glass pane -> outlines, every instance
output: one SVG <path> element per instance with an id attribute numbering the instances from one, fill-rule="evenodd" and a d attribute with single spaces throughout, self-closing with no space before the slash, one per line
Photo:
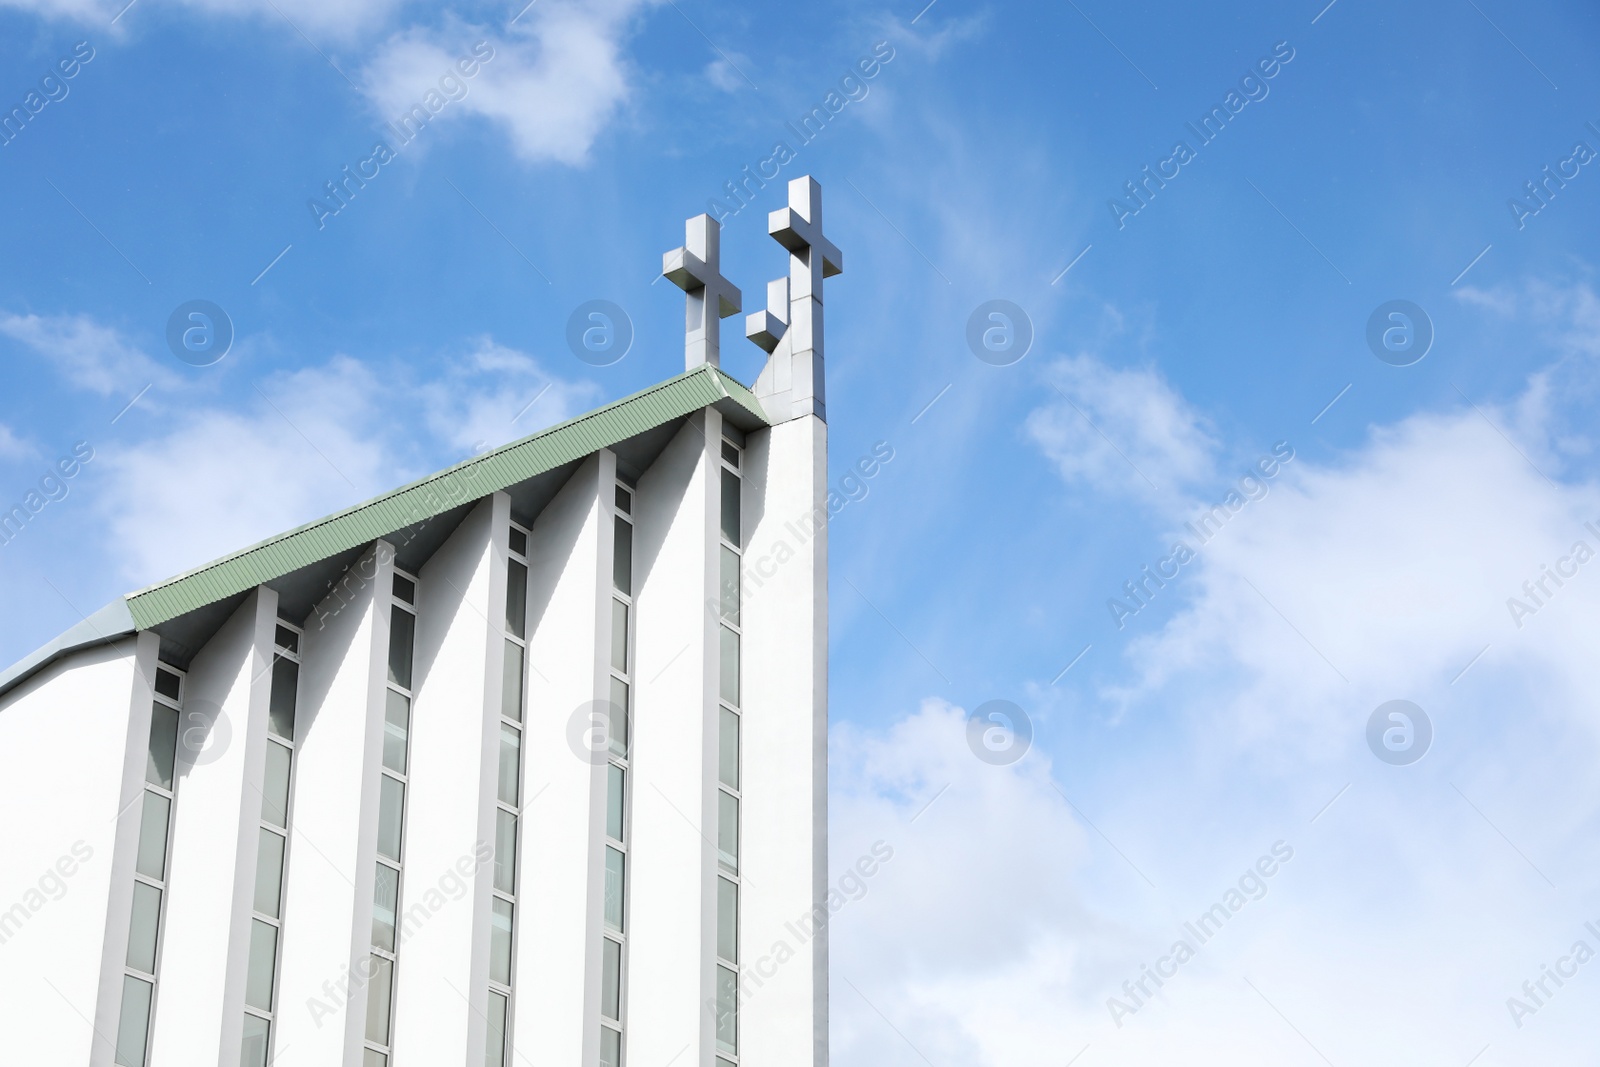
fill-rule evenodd
<path id="1" fill-rule="evenodd" d="M 731 1061 L 727 1060 L 720 1057 L 715 1058 L 715 1067 L 736 1067 Z"/>
<path id="2" fill-rule="evenodd" d="M 173 772 L 178 723 L 178 711 L 158 703 L 153 705 L 147 764 L 146 781 L 170 790 L 173 786 Z"/>
<path id="3" fill-rule="evenodd" d="M 170 808 L 170 799 L 146 789 L 143 804 L 136 869 L 139 873 L 158 880 L 164 880 L 167 838 Z"/>
<path id="4" fill-rule="evenodd" d="M 717 1009 L 715 1026 L 717 1047 L 723 1051 L 737 1054 L 737 975 L 727 968 L 718 965 L 716 981 Z"/>
<path id="5" fill-rule="evenodd" d="M 407 769 L 409 712 L 410 698 L 392 690 L 386 690 L 385 723 L 383 754 L 383 766 L 403 775 Z"/>
<path id="6" fill-rule="evenodd" d="M 609 837 L 620 842 L 624 840 L 624 813 L 626 772 L 623 768 L 613 764 L 608 764 L 606 831 Z"/>
<path id="7" fill-rule="evenodd" d="M 132 909 L 126 962 L 128 966 L 153 975 L 155 967 L 161 900 L 161 890 L 136 880 L 133 889 Z"/>
<path id="8" fill-rule="evenodd" d="M 267 1067 L 269 1045 L 270 1025 L 268 1021 L 257 1016 L 246 1014 L 244 1020 L 241 1060 L 241 1067 Z"/>
<path id="9" fill-rule="evenodd" d="M 402 782 L 383 774 L 380 778 L 380 801 L 377 850 L 380 855 L 397 862 L 401 860 L 401 845 L 403 825 L 404 787 Z"/>
<path id="10" fill-rule="evenodd" d="M 411 579 L 399 574 L 394 574 L 392 586 L 394 597 L 408 604 L 415 604 L 415 584 Z"/>
<path id="11" fill-rule="evenodd" d="M 387 1057 L 382 1053 L 369 1049 L 364 1049 L 363 1067 L 386 1067 L 387 1063 Z"/>
<path id="12" fill-rule="evenodd" d="M 740 788 L 740 718 L 738 714 L 726 708 L 720 708 L 719 767 L 719 778 L 722 783 L 734 789 Z"/>
<path id="13" fill-rule="evenodd" d="M 292 653 L 298 653 L 299 635 L 285 626 L 277 625 L 275 635 L 275 645 Z"/>
<path id="14" fill-rule="evenodd" d="M 366 1020 L 366 1039 L 377 1044 L 387 1046 L 389 1042 L 393 961 L 373 954 L 370 958 L 371 975 L 368 981 L 368 1002 Z"/>
<path id="15" fill-rule="evenodd" d="M 179 700 L 181 683 L 178 675 L 170 671 L 158 667 L 154 687 L 157 694 L 176 702 Z"/>
<path id="16" fill-rule="evenodd" d="M 491 990 L 488 997 L 488 1019 L 485 1066 L 490 1067 L 505 1067 L 506 1061 L 505 1053 L 506 1047 L 505 1035 L 508 1013 L 508 997 Z"/>
<path id="17" fill-rule="evenodd" d="M 740 706 L 740 635 L 724 626 L 721 630 L 720 657 L 720 698 L 733 706 Z"/>
<path id="18" fill-rule="evenodd" d="M 511 967 L 513 924 L 513 906 L 511 902 L 495 896 L 492 900 L 490 953 L 490 979 L 506 986 L 511 985 Z"/>
<path id="19" fill-rule="evenodd" d="M 259 831 L 257 863 L 253 907 L 256 912 L 276 918 L 280 917 L 280 906 L 285 844 L 285 837 L 262 827 Z"/>
<path id="20" fill-rule="evenodd" d="M 718 887 L 717 950 L 720 957 L 732 963 L 738 963 L 738 887 L 731 881 L 718 877 Z"/>
<path id="21" fill-rule="evenodd" d="M 513 560 L 508 563 L 506 610 L 506 630 L 519 638 L 526 638 L 526 617 L 528 574 L 527 568 L 521 563 Z"/>
<path id="22" fill-rule="evenodd" d="M 627 647 L 628 625 L 628 607 L 620 601 L 612 600 L 611 664 L 614 669 L 625 673 L 628 668 L 628 651 Z"/>
<path id="23" fill-rule="evenodd" d="M 740 545 L 740 480 L 734 472 L 721 467 L 721 533 L 727 541 L 736 546 Z"/>
<path id="24" fill-rule="evenodd" d="M 511 551 L 522 556 L 527 556 L 527 534 L 513 527 L 509 532 L 508 544 Z"/>
<path id="25" fill-rule="evenodd" d="M 736 873 L 738 869 L 738 841 L 739 801 L 731 795 L 718 790 L 718 818 L 717 839 L 720 862 L 729 870 Z"/>
<path id="26" fill-rule="evenodd" d="M 292 742 L 294 738 L 294 727 L 299 665 L 285 657 L 277 657 L 274 663 L 271 685 L 268 729 L 271 733 Z"/>
<path id="27" fill-rule="evenodd" d="M 625 758 L 628 754 L 629 734 L 629 688 L 627 683 L 614 677 L 610 681 L 610 703 L 608 728 L 610 753 Z"/>
<path id="28" fill-rule="evenodd" d="M 508 639 L 505 642 L 505 654 L 503 660 L 502 717 L 521 722 L 522 717 L 524 668 L 525 649 L 520 645 Z"/>
<path id="29" fill-rule="evenodd" d="M 291 755 L 290 750 L 282 745 L 269 741 L 266 747 L 265 767 L 261 821 L 280 827 L 287 827 L 287 809 L 289 801 L 289 786 Z"/>
<path id="30" fill-rule="evenodd" d="M 115 1063 L 124 1067 L 144 1067 L 147 1042 L 150 1009 L 153 992 L 152 984 L 130 976 L 124 976 L 119 1025 L 116 1046 Z"/>
<path id="31" fill-rule="evenodd" d="M 739 556 L 726 546 L 720 546 L 720 568 L 721 614 L 724 620 L 736 626 L 740 624 L 739 616 L 740 604 L 740 587 Z"/>
<path id="32" fill-rule="evenodd" d="M 607 846 L 605 860 L 604 906 L 604 920 L 607 927 L 619 931 L 623 930 L 625 875 L 625 855 L 617 849 Z"/>
<path id="33" fill-rule="evenodd" d="M 615 490 L 615 506 L 617 510 L 626 515 L 631 515 L 632 499 L 631 493 L 625 488 L 619 485 Z"/>
<path id="34" fill-rule="evenodd" d="M 496 809 L 496 843 L 494 877 L 494 888 L 509 894 L 515 892 L 515 877 L 517 834 L 517 819 L 514 814 L 503 809 Z"/>
<path id="35" fill-rule="evenodd" d="M 245 996 L 247 1005 L 265 1011 L 271 1011 L 278 928 L 254 918 L 252 924 Z"/>
<path id="36" fill-rule="evenodd" d="M 375 866 L 374 901 L 371 940 L 372 947 L 391 952 L 396 950 L 396 929 L 400 874 L 399 870 L 378 862 Z"/>
<path id="37" fill-rule="evenodd" d="M 415 618 L 410 612 L 392 606 L 388 677 L 389 681 L 409 690 L 412 683 L 412 664 L 415 624 Z"/>
<path id="38" fill-rule="evenodd" d="M 519 803 L 520 742 L 521 731 L 507 724 L 501 723 L 498 776 L 498 800 L 514 807 Z"/>
<path id="39" fill-rule="evenodd" d="M 621 1035 L 618 1031 L 602 1026 L 601 1033 L 600 1067 L 621 1067 Z"/>
<path id="40" fill-rule="evenodd" d="M 721 442 L 721 452 L 722 458 L 735 468 L 739 468 L 739 463 L 740 455 L 738 450 L 734 445 L 727 441 Z"/>
<path id="41" fill-rule="evenodd" d="M 603 938 L 602 998 L 601 1003 L 602 1014 L 607 1018 L 620 1021 L 621 957 L 622 945 L 608 938 Z"/>
<path id="42" fill-rule="evenodd" d="M 619 516 L 614 516 L 614 527 L 613 583 L 616 590 L 627 595 L 631 595 L 633 525 Z"/>

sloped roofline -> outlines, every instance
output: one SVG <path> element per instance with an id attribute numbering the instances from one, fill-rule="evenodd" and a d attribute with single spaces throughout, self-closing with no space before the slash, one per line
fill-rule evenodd
<path id="1" fill-rule="evenodd" d="M 756 426 L 771 423 L 749 388 L 708 363 L 646 389 L 352 507 L 307 524 L 118 599 L 94 616 L 0 673 L 0 695 L 65 653 L 122 634 L 147 629 L 448 511 L 466 501 L 482 498 L 711 405 L 730 402 Z"/>

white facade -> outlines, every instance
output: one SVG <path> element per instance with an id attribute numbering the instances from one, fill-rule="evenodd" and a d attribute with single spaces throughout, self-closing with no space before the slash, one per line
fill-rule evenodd
<path id="1" fill-rule="evenodd" d="M 782 232 L 798 290 L 790 310 L 762 317 L 783 384 L 759 400 L 716 369 L 716 318 L 739 298 L 723 296 L 692 350 L 709 366 L 328 520 L 127 598 L 0 677 L 0 1062 L 139 1066 L 288 1064 L 335 1067 L 540 1064 L 819 1067 L 827 1062 L 826 839 L 826 453 L 820 333 L 822 264 L 794 233 L 821 235 L 815 183 L 798 180 Z M 690 304 L 706 295 L 683 273 Z"/>

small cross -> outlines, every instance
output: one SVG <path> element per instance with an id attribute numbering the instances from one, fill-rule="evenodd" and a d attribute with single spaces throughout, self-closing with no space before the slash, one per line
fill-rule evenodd
<path id="1" fill-rule="evenodd" d="M 664 254 L 662 274 L 686 292 L 686 369 L 692 369 L 702 364 L 720 365 L 719 319 L 737 314 L 741 308 L 741 291 L 720 274 L 720 224 L 705 213 L 686 221 L 686 238 L 684 246 Z"/>
<path id="2" fill-rule="evenodd" d="M 768 310 L 748 317 L 746 335 L 770 355 L 753 389 L 769 415 L 780 422 L 810 414 L 825 420 L 824 325 L 823 279 L 843 273 L 842 254 L 822 233 L 821 187 L 808 175 L 792 179 L 788 185 L 789 206 L 768 214 L 768 233 L 789 251 L 789 276 L 769 286 Z"/>
<path id="3" fill-rule="evenodd" d="M 808 175 L 792 180 L 789 185 L 789 206 L 769 214 L 769 234 L 799 260 L 792 265 L 791 276 L 792 288 L 791 299 L 796 301 L 809 297 L 822 300 L 822 279 L 842 273 L 842 256 L 838 248 L 822 234 L 821 187 Z"/>

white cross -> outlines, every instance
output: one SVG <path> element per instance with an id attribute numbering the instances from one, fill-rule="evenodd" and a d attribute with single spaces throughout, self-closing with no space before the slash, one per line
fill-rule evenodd
<path id="1" fill-rule="evenodd" d="M 823 235 L 821 193 L 820 185 L 808 175 L 793 180 L 788 184 L 789 206 L 770 213 L 768 223 L 770 235 L 798 259 L 791 267 L 791 300 L 797 301 L 810 297 L 822 300 L 822 279 L 842 273 L 842 255 L 837 247 Z"/>
<path id="2" fill-rule="evenodd" d="M 769 286 L 768 309 L 747 318 L 746 335 L 770 355 L 754 389 L 770 416 L 782 422 L 808 414 L 825 419 L 825 387 L 823 339 L 823 279 L 842 273 L 842 254 L 822 233 L 821 187 L 808 174 L 788 182 L 789 206 L 768 214 L 768 233 L 791 253 L 789 276 Z"/>
<path id="3" fill-rule="evenodd" d="M 720 224 L 705 213 L 687 220 L 685 245 L 663 255 L 663 275 L 686 292 L 686 369 L 692 369 L 702 364 L 720 365 L 719 319 L 737 314 L 741 308 L 741 291 L 720 274 Z"/>

